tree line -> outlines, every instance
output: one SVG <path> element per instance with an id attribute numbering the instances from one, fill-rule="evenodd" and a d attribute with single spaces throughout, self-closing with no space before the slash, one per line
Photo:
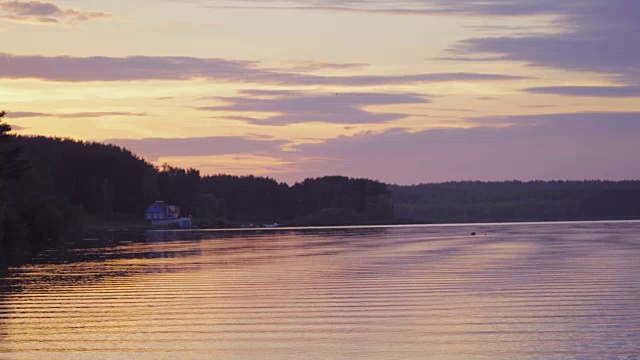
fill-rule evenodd
<path id="1" fill-rule="evenodd" d="M 290 186 L 267 177 L 222 175 L 202 176 L 197 169 L 184 169 L 167 165 L 157 167 L 119 146 L 61 138 L 10 135 L 11 127 L 1 121 L 5 113 L 0 113 L 0 249 L 15 248 L 15 244 L 32 245 L 80 234 L 88 218 L 103 221 L 143 221 L 144 210 L 157 199 L 181 207 L 184 216 L 193 215 L 195 225 L 203 227 L 235 227 L 245 223 L 278 223 L 297 226 L 407 223 L 484 222 L 618 219 L 640 219 L 640 181 L 610 181 L 456 182 L 409 186 L 387 185 L 378 181 L 335 176 L 308 179 Z"/>
<path id="2" fill-rule="evenodd" d="M 640 181 L 616 181 L 587 180 L 583 181 L 529 181 L 479 182 L 475 181 L 426 184 L 411 186 L 389 186 L 394 195 L 395 211 L 397 217 L 431 221 L 439 223 L 472 222 L 556 221 L 593 220 L 640 219 Z"/>
<path id="3" fill-rule="evenodd" d="M 0 120 L 0 245 L 5 248 L 20 244 L 37 244 L 80 234 L 86 219 L 94 218 L 98 221 L 144 221 L 144 210 L 157 200 L 180 206 L 183 216 L 193 215 L 195 224 L 204 227 L 233 227 L 250 222 L 259 224 L 279 222 L 288 225 L 339 225 L 385 223 L 393 220 L 393 205 L 390 192 L 383 183 L 366 179 L 354 179 L 338 176 L 309 179 L 291 186 L 266 177 L 221 175 L 203 176 L 195 169 L 183 169 L 167 165 L 156 167 L 128 150 L 118 146 L 70 139 L 38 136 L 18 136 L 10 134 L 11 127 L 1 121 L 2 114 Z"/>

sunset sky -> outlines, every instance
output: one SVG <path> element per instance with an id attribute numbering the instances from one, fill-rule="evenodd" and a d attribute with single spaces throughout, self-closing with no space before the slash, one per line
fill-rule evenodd
<path id="1" fill-rule="evenodd" d="M 66 137 L 118 144 L 158 165 L 165 163 L 199 169 L 202 174 L 226 173 L 264 175 L 292 183 L 306 177 L 339 174 L 401 184 L 458 180 L 640 179 L 640 0 L 348 0 L 234 1 L 212 0 L 57 0 L 49 2 L 0 0 L 0 110 L 6 110 L 16 133 Z"/>

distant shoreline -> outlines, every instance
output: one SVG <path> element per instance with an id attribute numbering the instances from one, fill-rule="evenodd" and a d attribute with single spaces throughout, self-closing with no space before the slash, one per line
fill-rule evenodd
<path id="1" fill-rule="evenodd" d="M 244 231 L 268 231 L 291 230 L 311 230 L 334 229 L 383 228 L 438 227 L 488 226 L 532 225 L 574 224 L 613 223 L 640 223 L 640 219 L 602 219 L 598 220 L 574 220 L 552 221 L 527 221 L 505 222 L 489 222 L 485 223 L 481 222 L 471 223 L 438 223 L 422 224 L 418 223 L 406 224 L 388 224 L 366 225 L 353 225 L 299 226 L 264 227 L 248 228 L 232 227 L 226 228 L 200 228 L 180 229 L 164 228 L 151 225 L 144 227 L 117 229 L 107 229 L 110 231 L 130 231 L 139 230 L 165 232 L 165 231 L 176 232 L 184 232 L 201 231 L 205 232 Z"/>

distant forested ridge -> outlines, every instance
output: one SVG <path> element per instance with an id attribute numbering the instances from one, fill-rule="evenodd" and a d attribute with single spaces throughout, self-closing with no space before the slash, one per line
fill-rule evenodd
<path id="1" fill-rule="evenodd" d="M 397 217 L 424 221 L 427 220 L 439 223 L 456 222 L 503 222 L 526 221 L 551 221 L 625 219 L 640 219 L 640 181 L 541 181 L 523 182 L 517 181 L 495 182 L 455 182 L 436 184 L 426 184 L 411 186 L 389 186 L 394 196 L 395 213 Z"/>

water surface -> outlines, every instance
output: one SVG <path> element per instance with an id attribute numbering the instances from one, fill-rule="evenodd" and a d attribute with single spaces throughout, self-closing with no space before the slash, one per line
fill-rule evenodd
<path id="1" fill-rule="evenodd" d="M 119 235 L 107 242 L 88 238 L 72 250 L 52 250 L 42 255 L 34 265 L 13 268 L 5 278 L 0 278 L 0 359 L 276 359 L 293 358 L 316 359 L 640 359 L 640 222 L 600 222 L 578 223 L 397 227 L 208 232 L 151 232 L 142 237 Z"/>

